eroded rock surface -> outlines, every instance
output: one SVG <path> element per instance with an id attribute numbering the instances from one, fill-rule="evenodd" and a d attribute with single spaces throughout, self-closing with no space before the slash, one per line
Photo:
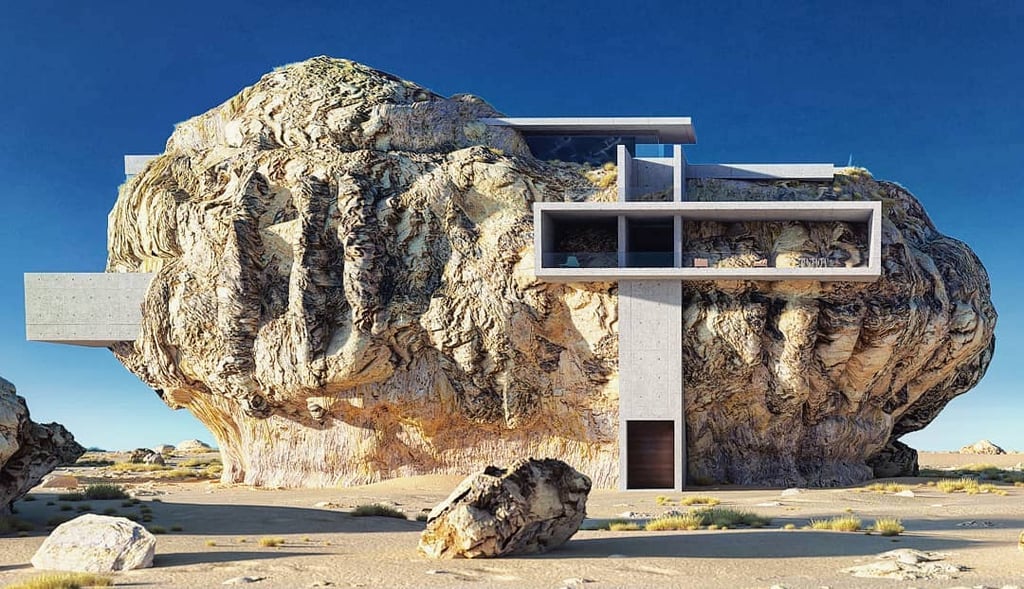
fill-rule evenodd
<path id="1" fill-rule="evenodd" d="M 9 513 L 13 503 L 24 495 L 60 464 L 72 463 L 85 453 L 85 448 L 76 443 L 72 435 L 60 423 L 40 424 L 32 422 L 24 398 L 17 395 L 13 384 L 0 377 L 0 514 Z"/>
<path id="2" fill-rule="evenodd" d="M 532 455 L 560 457 L 604 487 L 616 485 L 618 468 L 617 293 L 614 283 L 554 284 L 537 281 L 533 272 L 531 204 L 541 201 L 615 200 L 614 170 L 536 160 L 515 130 L 480 124 L 479 118 L 500 114 L 484 101 L 466 94 L 445 98 L 409 82 L 343 59 L 317 58 L 275 70 L 219 107 L 179 125 L 161 155 L 124 186 L 110 217 L 108 271 L 154 271 L 139 339 L 115 347 L 116 356 L 174 408 L 187 408 L 210 428 L 224 456 L 224 481 L 289 486 L 359 483 L 419 473 L 462 473 Z M 683 325 L 686 439 L 690 480 L 799 486 L 855 483 L 872 476 L 867 461 L 904 434 L 925 427 L 949 401 L 978 382 L 992 357 L 995 319 L 986 272 L 970 248 L 936 231 L 917 199 L 896 184 L 875 180 L 861 169 L 842 169 L 832 183 L 690 180 L 688 196 L 700 200 L 881 200 L 884 276 L 875 283 L 687 282 Z M 858 264 L 855 231 L 845 223 L 794 224 L 700 228 L 702 236 L 728 259 L 741 260 L 754 244 L 789 264 L 836 253 L 835 264 Z"/>
<path id="3" fill-rule="evenodd" d="M 545 552 L 563 544 L 577 532 L 586 515 L 586 501 L 591 488 L 591 480 L 563 462 L 552 459 L 536 460 L 521 460 L 506 469 L 492 466 L 463 480 L 447 499 L 434 508 L 429 515 L 419 545 L 420 552 L 431 558 L 473 558 Z"/>
<path id="4" fill-rule="evenodd" d="M 984 439 L 975 443 L 963 447 L 959 449 L 959 453 L 964 454 L 997 455 L 1007 454 L 1005 450 L 999 446 L 986 439 Z"/>
<path id="5" fill-rule="evenodd" d="M 31 559 L 32 565 L 40 569 L 100 573 L 109 573 L 151 567 L 154 559 L 156 543 L 156 538 L 142 526 L 126 518 L 91 514 L 86 514 L 59 525 L 46 539 Z"/>

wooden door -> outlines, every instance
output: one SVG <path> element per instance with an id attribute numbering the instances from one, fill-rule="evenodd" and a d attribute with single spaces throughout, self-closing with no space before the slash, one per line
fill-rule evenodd
<path id="1" fill-rule="evenodd" d="M 627 488 L 636 489 L 672 489 L 675 485 L 674 427 L 672 421 L 627 421 Z"/>

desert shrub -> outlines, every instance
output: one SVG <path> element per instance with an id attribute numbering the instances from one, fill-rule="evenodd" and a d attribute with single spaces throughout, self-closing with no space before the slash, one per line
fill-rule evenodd
<path id="1" fill-rule="evenodd" d="M 407 519 L 405 513 L 395 508 L 386 505 L 376 504 L 358 505 L 349 515 L 359 517 L 372 516 L 389 517 L 403 519 Z"/>
<path id="2" fill-rule="evenodd" d="M 47 526 L 54 527 L 58 526 L 70 520 L 65 516 L 55 515 L 47 520 Z"/>
<path id="3" fill-rule="evenodd" d="M 898 535 L 905 530 L 900 519 L 896 518 L 877 518 L 872 528 L 873 530 L 884 536 L 893 536 Z"/>
<path id="4" fill-rule="evenodd" d="M 5 534 L 13 532 L 17 532 L 30 531 L 34 530 L 34 526 L 30 523 L 15 517 L 7 515 L 0 515 L 0 534 Z"/>
<path id="5" fill-rule="evenodd" d="M 107 500 L 128 499 L 129 495 L 119 485 L 105 484 L 93 484 L 88 486 L 85 490 L 84 494 L 85 498 L 92 500 Z"/>
<path id="6" fill-rule="evenodd" d="M 261 537 L 258 542 L 258 545 L 262 547 L 277 547 L 283 545 L 286 541 L 282 538 L 278 537 L 271 537 Z"/>
<path id="7" fill-rule="evenodd" d="M 792 530 L 796 529 L 796 528 L 795 524 L 791 523 L 786 523 L 782 528 L 782 529 L 787 530 Z"/>
<path id="8" fill-rule="evenodd" d="M 696 530 L 700 528 L 703 523 L 703 518 L 698 513 L 690 512 L 691 513 L 666 515 L 651 520 L 646 523 L 645 530 L 650 531 Z"/>
<path id="9" fill-rule="evenodd" d="M 77 511 L 81 512 L 85 513 L 84 512 L 92 510 L 92 506 L 88 504 L 79 504 L 77 507 Z"/>
<path id="10" fill-rule="evenodd" d="M 69 511 L 73 510 L 73 506 L 72 506 L 68 504 L 63 504 L 59 506 L 59 510 L 62 511 Z"/>
<path id="11" fill-rule="evenodd" d="M 850 515 L 839 516 L 828 519 L 811 519 L 809 523 L 810 529 L 819 530 L 826 530 L 847 532 L 860 531 L 862 524 L 860 518 Z"/>
<path id="12" fill-rule="evenodd" d="M 659 495 L 660 496 L 655 497 L 655 501 L 656 505 L 662 506 L 667 505 L 673 503 L 673 499 L 667 496 L 663 496 Z"/>
<path id="13" fill-rule="evenodd" d="M 910 490 L 911 486 L 889 481 L 887 482 L 878 482 L 864 487 L 864 490 L 882 493 L 895 493 Z"/>
<path id="14" fill-rule="evenodd" d="M 212 458 L 191 458 L 180 463 L 179 466 L 191 468 L 198 467 L 204 467 L 212 465 L 220 465 L 221 463 L 220 459 L 214 457 Z"/>
<path id="15" fill-rule="evenodd" d="M 86 587 L 108 587 L 113 585 L 112 578 L 90 573 L 51 573 L 36 576 L 16 584 L 8 585 L 8 589 L 80 589 Z"/>
<path id="16" fill-rule="evenodd" d="M 32 502 L 37 500 L 37 499 L 34 495 L 28 494 L 30 495 L 25 495 L 21 500 L 21 501 L 26 502 Z"/>
<path id="17" fill-rule="evenodd" d="M 113 516 L 118 514 L 118 511 L 114 508 L 110 507 L 112 508 L 107 508 L 103 510 L 103 514 L 106 515 Z"/>
<path id="18" fill-rule="evenodd" d="M 638 523 L 631 521 L 617 521 L 615 522 L 609 522 L 607 529 L 611 531 L 637 531 L 641 529 L 640 525 Z"/>
<path id="19" fill-rule="evenodd" d="M 957 479 L 948 478 L 939 480 L 935 485 L 939 490 L 946 493 L 964 492 L 970 494 L 976 494 L 979 490 L 979 484 L 976 479 L 969 477 L 961 477 Z"/>
<path id="20" fill-rule="evenodd" d="M 81 459 L 75 462 L 75 466 L 80 467 L 106 467 L 111 466 L 115 464 L 113 460 L 99 459 Z"/>
<path id="21" fill-rule="evenodd" d="M 692 513 L 701 517 L 703 525 L 711 525 L 731 527 L 742 525 L 756 528 L 765 526 L 771 524 L 771 518 L 759 515 L 748 511 L 716 507 L 697 510 Z"/>
<path id="22" fill-rule="evenodd" d="M 686 497 L 680 500 L 679 504 L 683 506 L 701 505 L 714 506 L 721 503 L 720 499 L 710 496 L 699 495 L 695 496 Z"/>
<path id="23" fill-rule="evenodd" d="M 429 518 L 429 512 L 422 512 L 418 514 L 417 513 L 415 520 L 419 522 L 427 522 Z"/>
<path id="24" fill-rule="evenodd" d="M 179 525 L 175 525 L 171 526 L 170 531 L 175 532 L 179 532 L 183 531 L 183 526 Z"/>
<path id="25" fill-rule="evenodd" d="M 81 501 L 85 500 L 85 495 L 81 492 L 70 492 L 58 494 L 57 499 L 60 501 L 65 501 L 72 502 Z"/>
<path id="26" fill-rule="evenodd" d="M 150 533 L 155 534 L 167 534 L 167 529 L 162 526 L 154 525 L 147 528 Z"/>
<path id="27" fill-rule="evenodd" d="M 217 545 L 216 541 L 212 540 L 206 540 L 204 544 L 208 547 L 214 547 Z"/>
<path id="28" fill-rule="evenodd" d="M 171 470 L 171 467 L 156 464 L 134 463 L 119 462 L 112 465 L 110 469 L 120 472 L 151 472 Z"/>

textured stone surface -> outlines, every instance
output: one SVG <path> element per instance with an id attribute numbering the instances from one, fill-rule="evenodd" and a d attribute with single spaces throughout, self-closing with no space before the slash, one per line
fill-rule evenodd
<path id="1" fill-rule="evenodd" d="M 963 447 L 959 449 L 959 453 L 964 454 L 1000 455 L 1002 454 L 1006 454 L 1006 451 L 1002 448 L 988 440 L 984 439 L 975 443 Z"/>
<path id="2" fill-rule="evenodd" d="M 140 448 L 133 450 L 129 458 L 129 463 L 138 464 L 148 464 L 165 465 L 165 462 L 162 455 L 148 448 Z"/>
<path id="3" fill-rule="evenodd" d="M 0 514 L 9 513 L 12 503 L 24 495 L 60 464 L 73 462 L 85 452 L 84 448 L 75 442 L 73 437 L 60 423 L 38 424 L 31 421 L 25 399 L 17 395 L 13 384 L 0 377 Z"/>
<path id="4" fill-rule="evenodd" d="M 891 441 L 883 449 L 869 458 L 867 464 L 872 470 L 874 478 L 886 478 L 906 476 L 919 476 L 918 452 L 900 441 Z"/>
<path id="5" fill-rule="evenodd" d="M 473 558 L 545 552 L 566 542 L 579 528 L 586 515 L 586 502 L 591 486 L 590 479 L 563 462 L 552 459 L 538 460 L 521 460 L 506 469 L 491 466 L 463 480 L 448 498 L 431 511 L 419 543 L 420 552 L 431 558 Z"/>
<path id="6" fill-rule="evenodd" d="M 142 526 L 125 518 L 90 514 L 86 514 L 59 525 L 46 539 L 31 559 L 32 566 L 41 569 L 99 573 L 106 573 L 151 567 L 155 553 L 156 539 Z"/>
<path id="7" fill-rule="evenodd" d="M 477 118 L 499 114 L 479 98 L 461 95 L 446 99 L 411 83 L 348 61 L 318 58 L 278 69 L 215 109 L 179 125 L 161 155 L 125 184 L 110 217 L 108 271 L 154 271 L 139 339 L 113 347 L 119 359 L 174 408 L 187 408 L 210 428 L 224 456 L 224 481 L 286 486 L 361 483 L 418 473 L 463 473 L 526 456 L 558 456 L 604 487 L 617 483 L 617 291 L 614 283 L 548 284 L 533 276 L 531 203 L 541 201 L 616 199 L 606 171 L 534 159 L 515 130 L 482 126 Z M 796 486 L 856 483 L 872 475 L 867 461 L 901 435 L 925 427 L 952 398 L 970 389 L 982 376 L 992 355 L 995 319 L 985 269 L 965 244 L 938 233 L 915 198 L 896 184 L 874 180 L 864 170 L 842 169 L 832 184 L 691 179 L 687 197 L 700 200 L 880 200 L 883 204 L 883 276 L 877 283 L 759 282 L 685 283 L 682 343 L 689 480 Z M 850 225 L 791 223 L 779 228 L 741 224 L 700 229 L 725 235 L 715 247 L 741 253 L 751 241 L 797 255 L 832 250 L 850 241 Z"/>

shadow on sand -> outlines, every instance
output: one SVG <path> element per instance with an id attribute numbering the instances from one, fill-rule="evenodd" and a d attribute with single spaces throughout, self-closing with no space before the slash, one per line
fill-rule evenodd
<path id="1" fill-rule="evenodd" d="M 892 538 L 855 533 L 812 531 L 753 530 L 745 531 L 658 533 L 631 532 L 610 534 L 608 538 L 574 538 L 558 550 L 528 558 L 607 558 L 612 555 L 645 558 L 655 557 L 676 558 L 782 558 L 851 556 L 870 555 L 901 548 L 910 548 L 927 551 L 941 551 L 967 547 L 976 543 L 967 540 L 901 536 L 894 543 Z"/>
<path id="2" fill-rule="evenodd" d="M 258 552 L 254 551 L 192 552 L 178 552 L 157 554 L 154 559 L 154 567 L 166 567 L 251 560 L 264 560 L 280 558 L 291 558 L 299 556 L 321 556 L 329 553 L 283 550 L 272 552 L 262 551 Z"/>

